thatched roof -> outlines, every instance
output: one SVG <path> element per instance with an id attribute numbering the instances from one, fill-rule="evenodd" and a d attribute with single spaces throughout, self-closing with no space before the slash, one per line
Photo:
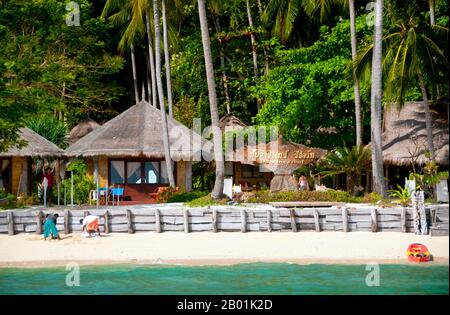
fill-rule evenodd
<path id="1" fill-rule="evenodd" d="M 111 120 L 100 126 L 70 146 L 66 150 L 67 155 L 74 157 L 78 156 L 89 157 L 99 156 L 118 157 L 141 157 L 161 159 L 164 158 L 164 150 L 162 132 L 162 126 L 160 110 L 146 102 L 139 102 Z M 173 159 L 190 160 L 193 154 L 192 145 L 191 145 L 194 132 L 179 122 L 167 116 L 169 131 L 171 155 Z M 201 139 L 196 133 L 197 141 Z M 205 143 L 204 139 L 201 143 Z"/>
<path id="2" fill-rule="evenodd" d="M 416 164 L 423 164 L 430 160 L 426 157 L 427 147 L 426 128 L 425 121 L 424 106 L 423 102 L 407 102 L 400 111 L 394 104 L 384 111 L 384 122 L 382 138 L 384 163 L 395 165 L 410 165 L 414 160 Z M 432 110 L 433 130 L 433 138 L 436 158 L 436 162 L 442 165 L 448 165 L 449 161 L 449 126 L 447 121 L 447 117 Z"/>
<path id="3" fill-rule="evenodd" d="M 223 134 L 225 131 L 225 127 L 231 127 L 232 130 L 238 130 L 246 127 L 248 126 L 244 123 L 238 118 L 237 117 L 230 114 L 227 114 L 219 120 L 219 126 Z"/>
<path id="4" fill-rule="evenodd" d="M 26 141 L 27 145 L 19 149 L 17 148 L 10 148 L 8 151 L 0 153 L 0 157 L 10 157 L 14 156 L 27 157 L 60 157 L 65 156 L 65 152 L 60 148 L 54 144 L 38 134 L 28 128 L 20 128 L 20 139 Z"/>
<path id="5" fill-rule="evenodd" d="M 89 118 L 87 118 L 78 124 L 71 130 L 67 139 L 69 144 L 70 145 L 74 143 L 92 131 L 99 126 L 100 126 L 98 123 L 93 120 Z"/>

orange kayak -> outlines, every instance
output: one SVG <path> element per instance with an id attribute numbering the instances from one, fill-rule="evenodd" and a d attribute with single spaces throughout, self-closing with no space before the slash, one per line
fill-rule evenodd
<path id="1" fill-rule="evenodd" d="M 426 246 L 422 244 L 418 243 L 414 243 L 408 246 L 407 252 L 408 260 L 411 262 L 426 262 L 430 261 L 431 257 L 431 256 Z"/>

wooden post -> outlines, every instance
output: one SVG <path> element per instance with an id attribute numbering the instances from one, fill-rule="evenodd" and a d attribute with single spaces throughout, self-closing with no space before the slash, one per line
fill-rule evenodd
<path id="1" fill-rule="evenodd" d="M 217 211 L 215 208 L 212 212 L 212 231 L 215 233 L 217 233 L 218 229 L 217 228 Z"/>
<path id="2" fill-rule="evenodd" d="M 372 209 L 371 212 L 371 226 L 372 232 L 377 232 L 378 228 L 377 217 L 377 211 L 376 209 Z"/>
<path id="3" fill-rule="evenodd" d="M 184 231 L 185 233 L 189 233 L 189 214 L 187 209 L 185 209 L 183 214 L 184 218 Z"/>
<path id="4" fill-rule="evenodd" d="M 297 232 L 297 227 L 295 219 L 295 210 L 291 209 L 290 212 L 291 226 L 292 232 Z"/>
<path id="5" fill-rule="evenodd" d="M 401 230 L 404 234 L 405 233 L 407 232 L 406 223 L 406 209 L 407 208 L 403 207 L 401 213 Z"/>
<path id="6" fill-rule="evenodd" d="M 37 225 L 36 230 L 36 234 L 41 235 L 43 231 L 42 218 L 43 220 L 44 215 L 42 211 L 38 211 L 36 220 Z"/>
<path id="7" fill-rule="evenodd" d="M 107 209 L 104 215 L 104 233 L 108 234 L 110 233 L 109 222 L 109 212 Z"/>
<path id="8" fill-rule="evenodd" d="M 349 231 L 348 226 L 348 212 L 346 207 L 342 207 L 342 218 L 343 230 L 344 232 L 348 232 Z"/>
<path id="9" fill-rule="evenodd" d="M 70 234 L 70 229 L 69 214 L 70 216 L 69 210 L 65 210 L 64 213 L 64 232 L 66 235 Z"/>
<path id="10" fill-rule="evenodd" d="M 157 233 L 161 233 L 161 227 L 160 214 L 159 209 L 155 209 L 155 229 Z"/>
<path id="11" fill-rule="evenodd" d="M 316 208 L 315 210 L 314 208 L 313 213 L 314 217 L 315 229 L 316 232 L 320 232 L 319 218 L 319 214 Z"/>
<path id="12" fill-rule="evenodd" d="M 431 224 L 433 226 L 435 226 L 437 222 L 437 216 L 436 218 L 437 213 L 437 209 L 433 208 L 430 208 L 430 212 Z"/>
<path id="13" fill-rule="evenodd" d="M 270 210 L 267 210 L 267 230 L 268 232 L 272 232 L 272 228 L 271 224 L 272 220 L 272 214 Z"/>
<path id="14" fill-rule="evenodd" d="M 126 212 L 127 219 L 128 233 L 133 235 L 134 231 L 132 224 L 132 214 L 130 209 L 127 209 Z"/>
<path id="15" fill-rule="evenodd" d="M 13 211 L 7 211 L 7 215 L 8 229 L 8 235 L 14 235 L 14 220 Z"/>
<path id="16" fill-rule="evenodd" d="M 246 232 L 246 226 L 247 222 L 246 217 L 246 213 L 244 209 L 242 209 L 240 210 L 241 218 L 241 232 L 244 233 Z"/>

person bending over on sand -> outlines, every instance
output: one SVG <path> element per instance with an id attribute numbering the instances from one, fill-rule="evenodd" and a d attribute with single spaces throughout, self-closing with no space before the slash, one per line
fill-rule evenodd
<path id="1" fill-rule="evenodd" d="M 59 216 L 57 213 L 51 215 L 47 214 L 44 223 L 44 240 L 46 240 L 51 234 L 51 239 L 61 239 L 57 229 L 56 227 L 56 223 Z"/>
<path id="2" fill-rule="evenodd" d="M 99 217 L 94 215 L 89 215 L 80 220 L 80 224 L 82 224 L 82 231 L 85 236 L 88 237 L 100 236 L 99 223 Z"/>

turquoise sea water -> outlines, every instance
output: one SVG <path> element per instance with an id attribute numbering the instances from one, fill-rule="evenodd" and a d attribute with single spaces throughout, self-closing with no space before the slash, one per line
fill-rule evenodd
<path id="1" fill-rule="evenodd" d="M 0 294 L 170 294 L 247 294 L 251 295 L 264 294 L 284 294 L 288 295 L 315 294 L 449 294 L 449 266 L 380 265 L 380 286 L 366 286 L 366 277 L 372 270 L 366 271 L 366 265 L 303 265 L 279 263 L 257 263 L 255 264 L 242 264 L 230 266 L 193 266 L 132 265 L 80 266 L 80 286 L 66 286 L 66 277 L 69 272 L 65 268 L 25 269 L 0 269 Z"/>

